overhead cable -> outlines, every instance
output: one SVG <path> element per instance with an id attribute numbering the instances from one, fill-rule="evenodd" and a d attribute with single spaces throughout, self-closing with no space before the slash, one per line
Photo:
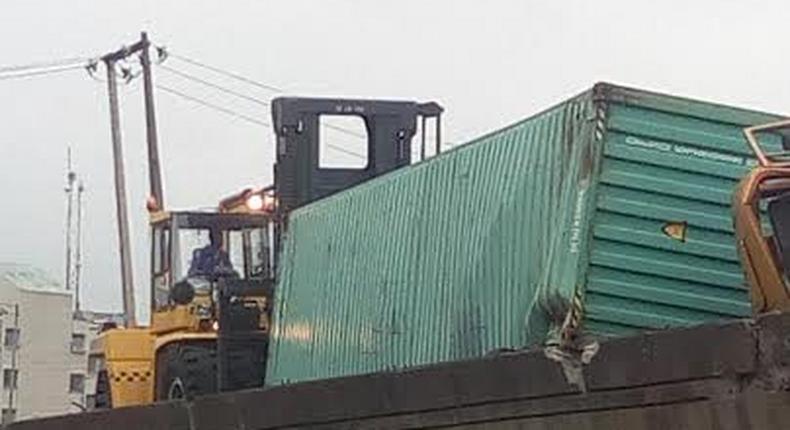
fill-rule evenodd
<path id="1" fill-rule="evenodd" d="M 18 71 L 10 73 L 6 73 L 0 74 L 0 80 L 18 79 L 32 77 L 37 76 L 54 74 L 79 69 L 83 69 L 85 66 L 85 64 L 73 64 L 75 65 L 61 67 L 26 71 Z"/>
<path id="2" fill-rule="evenodd" d="M 44 69 L 57 68 L 61 66 L 67 66 L 79 64 L 81 66 L 85 66 L 91 59 L 84 57 L 73 57 L 64 59 L 47 61 L 37 62 L 21 65 L 0 66 L 0 74 L 3 74 L 7 72 L 20 72 Z"/>
<path id="3" fill-rule="evenodd" d="M 208 87 L 213 88 L 225 93 L 250 101 L 254 103 L 259 104 L 268 108 L 270 101 L 256 98 L 221 86 L 210 82 L 185 72 L 163 65 L 159 65 L 159 68 L 173 74 L 181 77 L 201 84 Z"/>
<path id="4" fill-rule="evenodd" d="M 206 69 L 216 73 L 221 74 L 257 87 L 271 91 L 278 92 L 285 92 L 282 88 L 257 81 L 243 76 L 236 73 L 219 68 L 187 57 L 182 55 L 176 54 L 171 51 L 163 49 L 167 56 L 174 58 L 192 65 Z"/>
<path id="5" fill-rule="evenodd" d="M 204 100 L 166 86 L 159 84 L 154 85 L 159 89 L 170 94 L 203 106 L 252 123 L 266 127 L 271 127 L 271 124 L 243 114 L 235 111 Z"/>
<path id="6" fill-rule="evenodd" d="M 159 84 L 154 84 L 157 88 L 167 93 L 200 105 L 220 112 L 233 117 L 264 127 L 270 128 L 271 124 L 222 106 L 216 104 L 197 97 L 192 96 L 181 91 Z M 362 159 L 366 159 L 367 157 L 334 144 L 327 143 L 327 147 L 331 148 L 339 152 Z"/>
<path id="7" fill-rule="evenodd" d="M 254 103 L 269 108 L 272 101 L 251 96 L 222 86 L 211 82 L 186 72 L 167 66 L 161 64 L 157 67 L 167 72 L 180 77 L 220 91 L 225 93 Z M 337 125 L 324 123 L 322 126 L 342 133 L 362 139 L 366 139 L 367 136 L 349 129 Z"/>

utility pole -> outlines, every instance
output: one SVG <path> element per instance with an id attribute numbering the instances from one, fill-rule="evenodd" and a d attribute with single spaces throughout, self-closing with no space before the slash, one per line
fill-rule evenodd
<path id="1" fill-rule="evenodd" d="M 127 57 L 133 50 L 128 48 L 124 48 L 118 51 L 105 55 L 102 59 L 106 66 L 111 126 L 111 134 L 113 150 L 115 193 L 119 243 L 119 251 L 121 262 L 121 276 L 123 295 L 123 305 L 126 327 L 136 326 L 135 303 L 133 281 L 133 274 L 130 244 L 126 194 L 125 176 L 121 136 L 115 64 L 118 60 Z"/>
<path id="2" fill-rule="evenodd" d="M 79 180 L 77 188 L 77 199 L 76 232 L 75 261 L 74 281 L 75 301 L 75 311 L 81 311 L 81 283 L 82 255 L 81 251 L 83 238 L 82 235 L 82 211 L 84 187 L 83 181 Z"/>
<path id="3" fill-rule="evenodd" d="M 66 233 L 65 238 L 66 245 L 65 266 L 65 276 L 64 285 L 66 290 L 70 290 L 72 285 L 72 244 L 73 240 L 72 231 L 73 219 L 72 219 L 74 195 L 75 188 L 76 174 L 72 169 L 71 156 L 71 148 L 67 147 L 67 183 L 65 190 L 67 197 Z"/>
<path id="4" fill-rule="evenodd" d="M 156 122 L 154 102 L 150 55 L 149 54 L 150 43 L 146 32 L 141 32 L 141 50 L 140 59 L 142 67 L 144 88 L 144 97 L 146 120 L 146 129 L 148 156 L 148 161 L 150 184 L 150 196 L 153 198 L 158 209 L 164 209 L 165 205 L 163 191 L 161 168 L 158 151 L 158 142 Z"/>
<path id="5" fill-rule="evenodd" d="M 144 78 L 144 97 L 146 116 L 146 127 L 150 188 L 151 196 L 155 201 L 155 207 L 160 209 L 164 208 L 164 200 L 161 171 L 159 157 L 153 94 L 153 85 L 149 52 L 150 44 L 146 33 L 142 31 L 140 40 L 133 45 L 105 55 L 101 58 L 107 69 L 107 77 L 113 149 L 116 201 L 123 296 L 124 311 L 127 328 L 136 324 L 130 241 L 129 236 L 129 223 L 127 211 L 125 177 L 121 136 L 115 63 L 139 52 Z"/>

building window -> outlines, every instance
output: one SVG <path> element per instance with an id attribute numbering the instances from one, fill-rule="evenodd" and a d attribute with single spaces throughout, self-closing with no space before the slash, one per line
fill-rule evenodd
<path id="1" fill-rule="evenodd" d="M 104 359 L 102 355 L 90 355 L 88 358 L 88 373 L 92 375 L 96 374 L 100 370 L 104 367 Z"/>
<path id="2" fill-rule="evenodd" d="M 20 336 L 20 332 L 19 328 L 15 327 L 5 328 L 5 335 L 4 346 L 10 348 L 16 348 L 19 346 Z"/>
<path id="3" fill-rule="evenodd" d="M 9 424 L 14 422 L 16 417 L 16 409 L 12 408 L 3 408 L 2 411 L 2 424 L 5 425 Z"/>
<path id="4" fill-rule="evenodd" d="M 94 394 L 87 394 L 85 398 L 85 409 L 89 411 L 92 410 L 96 409 L 96 395 Z"/>
<path id="5" fill-rule="evenodd" d="M 69 391 L 70 393 L 83 394 L 85 390 L 85 378 L 84 374 L 78 373 L 70 373 Z"/>
<path id="6" fill-rule="evenodd" d="M 86 338 L 85 334 L 73 333 L 71 339 L 70 349 L 72 353 L 79 354 L 83 354 L 86 350 Z"/>
<path id="7" fill-rule="evenodd" d="M 17 385 L 18 379 L 18 370 L 11 368 L 7 368 L 3 370 L 3 387 L 6 389 L 16 389 L 18 384 Z"/>

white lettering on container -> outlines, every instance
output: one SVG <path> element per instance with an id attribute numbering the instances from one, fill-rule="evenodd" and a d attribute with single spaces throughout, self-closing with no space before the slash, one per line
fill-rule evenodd
<path id="1" fill-rule="evenodd" d="M 656 150 L 664 152 L 671 152 L 680 155 L 698 158 L 713 161 L 722 162 L 739 165 L 751 165 L 752 160 L 744 157 L 707 149 L 665 142 L 642 139 L 634 136 L 627 136 L 624 142 L 630 146 Z"/>

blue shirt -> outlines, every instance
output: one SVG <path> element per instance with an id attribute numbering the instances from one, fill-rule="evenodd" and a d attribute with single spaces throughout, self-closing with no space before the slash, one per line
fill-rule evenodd
<path id="1" fill-rule="evenodd" d="M 198 276 L 236 275 L 234 270 L 227 254 L 220 248 L 210 244 L 202 248 L 196 249 L 193 254 L 188 274 L 189 277 Z"/>

